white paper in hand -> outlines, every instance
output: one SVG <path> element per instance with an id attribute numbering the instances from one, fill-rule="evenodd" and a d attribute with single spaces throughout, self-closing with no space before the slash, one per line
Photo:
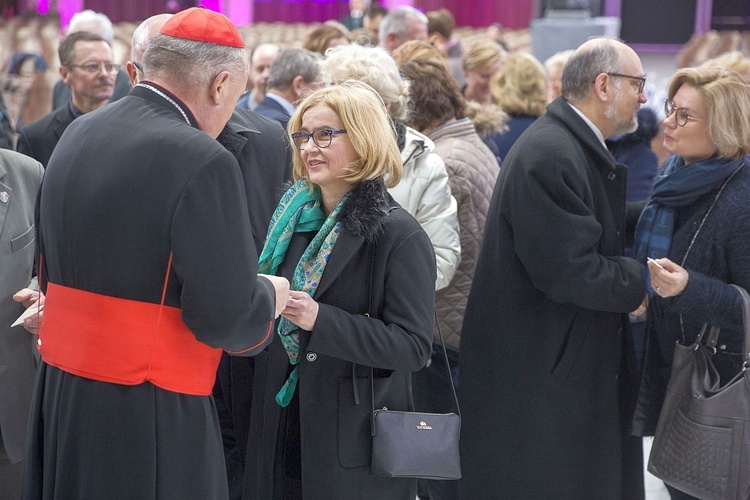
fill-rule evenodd
<path id="1" fill-rule="evenodd" d="M 32 316 L 38 312 L 43 310 L 44 306 L 43 304 L 38 307 L 34 305 L 25 310 L 23 314 L 10 326 L 13 327 L 20 325 L 24 322 L 24 320 Z"/>

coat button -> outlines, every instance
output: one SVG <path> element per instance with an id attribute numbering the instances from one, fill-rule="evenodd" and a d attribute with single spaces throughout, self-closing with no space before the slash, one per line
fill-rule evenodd
<path id="1" fill-rule="evenodd" d="M 9 194 L 7 192 L 3 191 L 4 192 L 0 192 L 0 202 L 4 203 L 2 204 L 8 203 L 8 202 L 10 198 Z"/>
<path id="2" fill-rule="evenodd" d="M 317 358 L 317 354 L 313 352 L 309 352 L 306 354 L 306 358 L 308 362 L 314 362 Z"/>
<path id="3" fill-rule="evenodd" d="M 611 179 L 611 181 L 616 179 L 616 175 L 614 171 L 610 171 L 607 176 L 610 181 Z"/>
<path id="4" fill-rule="evenodd" d="M 718 349 L 722 351 L 725 351 L 727 348 L 726 344 L 722 344 L 720 345 L 719 345 Z"/>

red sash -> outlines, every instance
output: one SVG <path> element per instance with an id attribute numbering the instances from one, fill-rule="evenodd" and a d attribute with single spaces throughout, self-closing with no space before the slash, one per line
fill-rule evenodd
<path id="1" fill-rule="evenodd" d="M 163 305 L 105 296 L 48 282 L 42 326 L 39 335 L 39 350 L 45 362 L 66 372 L 94 380 L 125 385 L 135 385 L 148 381 L 163 389 L 184 394 L 204 396 L 211 395 L 222 351 L 198 341 L 182 320 L 180 309 Z"/>

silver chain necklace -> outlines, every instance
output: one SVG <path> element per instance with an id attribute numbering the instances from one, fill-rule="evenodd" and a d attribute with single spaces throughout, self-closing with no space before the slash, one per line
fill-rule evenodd
<path id="1" fill-rule="evenodd" d="M 146 83 L 140 82 L 136 86 L 144 88 L 149 90 L 155 93 L 163 98 L 174 106 L 180 113 L 185 120 L 188 125 L 191 125 L 187 115 L 180 105 L 167 95 L 158 89 Z"/>

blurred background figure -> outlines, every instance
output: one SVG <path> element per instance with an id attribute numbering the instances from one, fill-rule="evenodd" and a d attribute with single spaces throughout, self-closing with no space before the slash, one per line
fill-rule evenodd
<path id="1" fill-rule="evenodd" d="M 413 111 L 407 120 L 408 124 L 434 141 L 437 153 L 443 158 L 448 172 L 451 192 L 457 202 L 461 245 L 461 261 L 450 284 L 436 293 L 436 307 L 438 319 L 446 344 L 450 371 L 454 384 L 458 385 L 460 338 L 465 308 L 475 269 L 493 189 L 499 170 L 495 156 L 478 135 L 470 119 L 464 117 L 464 100 L 442 57 L 413 58 L 401 65 L 401 73 L 411 84 Z M 425 411 L 441 413 L 456 411 L 442 349 L 438 337 L 433 339 L 432 364 L 414 374 L 414 395 L 416 407 Z M 456 481 L 427 481 L 426 487 L 430 500 L 449 500 L 458 498 L 458 485 Z M 413 41 L 401 46 L 397 51 L 409 44 L 429 44 Z"/>
<path id="2" fill-rule="evenodd" d="M 325 55 L 326 50 L 335 46 L 349 44 L 350 40 L 349 38 L 350 34 L 348 29 L 340 23 L 333 21 L 329 21 L 322 24 L 310 31 L 303 42 L 302 46 L 309 51 L 317 53 L 321 55 Z"/>
<path id="3" fill-rule="evenodd" d="M 488 39 L 497 43 L 506 51 L 509 51 L 508 46 L 505 40 L 505 31 L 501 24 L 497 23 L 493 23 L 485 29 L 485 34 Z"/>
<path id="4" fill-rule="evenodd" d="M 464 99 L 463 114 L 470 119 L 476 132 L 495 157 L 499 166 L 501 162 L 498 145 L 501 134 L 507 130 L 505 123 L 507 116 L 499 107 L 494 104 L 481 105 L 475 102 L 467 102 Z M 399 67 L 418 58 L 438 59 L 447 64 L 445 52 L 433 45 L 424 41 L 413 40 L 404 43 L 395 50 L 392 55 Z"/>
<path id="5" fill-rule="evenodd" d="M 331 48 L 321 65 L 324 81 L 330 84 L 352 79 L 362 81 L 372 87 L 380 96 L 387 108 L 394 125 L 394 136 L 400 149 L 403 166 L 401 181 L 389 190 L 390 195 L 420 223 L 430 238 L 436 255 L 437 273 L 436 290 L 446 287 L 452 279 L 460 260 L 460 243 L 456 202 L 451 195 L 446 168 L 442 158 L 435 153 L 435 145 L 429 138 L 404 123 L 408 116 L 410 98 L 409 83 L 403 79 L 393 58 L 381 47 L 365 47 L 355 44 Z"/>
<path id="6" fill-rule="evenodd" d="M 630 203 L 647 200 L 651 192 L 658 167 L 658 158 L 651 146 L 651 142 L 659 132 L 660 124 L 656 113 L 651 107 L 641 107 L 638 112 L 638 129 L 631 133 L 610 138 L 606 141 L 608 148 L 614 156 L 617 162 L 627 165 L 627 183 L 626 202 Z"/>
<path id="7" fill-rule="evenodd" d="M 364 14 L 366 10 L 370 5 L 370 0 L 349 0 L 348 6 L 349 8 L 349 13 L 341 19 L 341 24 L 349 30 L 355 30 L 363 27 Z"/>
<path id="8" fill-rule="evenodd" d="M 505 125 L 509 128 L 506 132 L 496 137 L 500 157 L 505 159 L 511 147 L 522 133 L 540 116 L 544 113 L 547 101 L 547 77 L 544 68 L 534 56 L 526 52 L 517 52 L 508 56 L 503 65 L 502 70 L 491 79 L 490 83 L 492 99 L 509 117 Z"/>
<path id="9" fill-rule="evenodd" d="M 317 88 L 321 82 L 320 77 L 319 54 L 310 51 L 302 48 L 285 48 L 279 55 L 271 66 L 268 81 L 268 89 L 265 97 L 261 103 L 254 111 L 259 114 L 277 121 L 286 129 L 287 124 L 294 111 L 297 104 L 309 93 Z"/>
<path id="10" fill-rule="evenodd" d="M 461 90 L 465 98 L 469 101 L 475 101 L 481 104 L 488 104 L 492 102 L 492 94 L 490 88 L 490 79 L 502 69 L 502 65 L 507 53 L 500 45 L 493 41 L 487 40 L 480 40 L 465 48 L 463 63 L 463 69 L 466 83 Z"/>
<path id="11" fill-rule="evenodd" d="M 79 31 L 69 35 L 59 44 L 60 73 L 69 96 L 65 106 L 59 108 L 22 128 L 19 132 L 17 151 L 40 161 L 45 168 L 52 154 L 65 129 L 77 118 L 106 105 L 113 94 L 116 76 L 120 74 L 119 65 L 114 63 L 112 50 L 108 42 L 98 35 L 87 31 Z M 128 75 L 128 89 L 130 84 Z"/>
<path id="12" fill-rule="evenodd" d="M 371 41 L 371 45 L 375 46 L 379 46 L 379 37 L 380 25 L 383 19 L 388 12 L 385 8 L 378 4 L 376 4 L 369 7 L 365 12 L 363 22 L 363 27 Z"/>
<path id="13" fill-rule="evenodd" d="M 237 106 L 246 109 L 255 110 L 265 97 L 267 90 L 268 79 L 271 65 L 278 55 L 281 49 L 277 44 L 271 43 L 262 43 L 254 49 L 251 56 L 250 79 L 252 86 L 251 91 L 242 96 L 238 102 Z"/>
<path id="14" fill-rule="evenodd" d="M 555 53 L 547 59 L 545 60 L 544 64 L 549 81 L 548 92 L 548 102 L 551 102 L 561 94 L 562 82 L 562 75 L 565 64 L 574 51 L 572 49 Z"/>
<path id="15" fill-rule="evenodd" d="M 453 38 L 453 32 L 455 28 L 455 19 L 450 10 L 444 8 L 439 10 L 427 12 L 426 15 L 428 19 L 428 40 L 439 49 L 447 55 L 450 72 L 460 89 L 465 83 L 465 77 L 463 71 L 463 48 L 459 40 Z"/>
<path id="16" fill-rule="evenodd" d="M 102 37 L 111 47 L 114 37 L 114 29 L 112 23 L 106 15 L 89 10 L 85 10 L 73 15 L 66 31 L 66 35 L 83 31 L 96 34 Z M 125 70 L 119 70 L 116 74 L 113 92 L 109 98 L 109 102 L 115 101 L 123 97 L 129 93 L 131 88 L 129 76 Z M 71 93 L 69 85 L 62 78 L 54 85 L 53 92 L 52 109 L 54 110 L 62 107 L 68 104 Z"/>
<path id="17" fill-rule="evenodd" d="M 741 52 L 739 51 L 731 51 L 706 61 L 700 66 L 705 67 L 718 67 L 727 69 L 737 73 L 750 83 L 750 59 Z"/>
<path id="18" fill-rule="evenodd" d="M 428 19 L 423 13 L 410 6 L 401 6 L 392 10 L 385 16 L 380 24 L 379 35 L 379 45 L 384 48 L 390 53 L 403 43 L 410 40 L 426 40 L 428 37 Z"/>

